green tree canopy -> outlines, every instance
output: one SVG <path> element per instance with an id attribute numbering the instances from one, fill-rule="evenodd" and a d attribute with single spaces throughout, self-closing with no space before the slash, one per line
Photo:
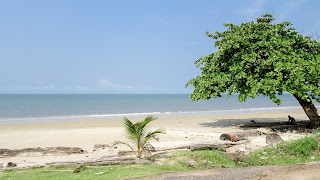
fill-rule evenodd
<path id="1" fill-rule="evenodd" d="M 245 101 L 248 97 L 254 98 L 259 94 L 267 96 L 274 102 L 279 104 L 283 101 L 277 96 L 286 91 L 295 96 L 306 112 L 313 126 L 320 126 L 320 118 L 317 113 L 317 110 L 312 103 L 311 98 L 320 102 L 320 43 L 307 36 L 303 36 L 296 31 L 289 22 L 284 22 L 277 24 L 272 23 L 275 18 L 270 14 L 265 14 L 255 20 L 239 25 L 231 24 L 223 24 L 228 29 L 223 32 L 216 32 L 213 34 L 206 32 L 207 35 L 215 40 L 215 46 L 219 50 L 195 61 L 197 67 L 200 67 L 201 74 L 188 82 L 186 86 L 191 85 L 195 88 L 191 95 L 191 100 L 207 99 L 221 97 L 221 93 L 227 93 L 228 98 L 233 93 L 239 93 L 238 97 L 239 101 Z M 313 110 L 307 112 L 305 108 L 310 108 Z"/>

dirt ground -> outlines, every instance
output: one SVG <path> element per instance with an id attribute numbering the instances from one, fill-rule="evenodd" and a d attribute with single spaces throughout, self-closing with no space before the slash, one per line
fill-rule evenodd
<path id="1" fill-rule="evenodd" d="M 210 170 L 197 170 L 193 171 L 177 172 L 163 173 L 159 176 L 150 176 L 137 179 L 141 180 L 145 180 L 149 179 L 158 180 L 216 180 L 320 180 L 320 161 L 313 162 L 302 164 L 286 165 L 264 166 L 255 167 L 235 168 L 216 169 Z"/>

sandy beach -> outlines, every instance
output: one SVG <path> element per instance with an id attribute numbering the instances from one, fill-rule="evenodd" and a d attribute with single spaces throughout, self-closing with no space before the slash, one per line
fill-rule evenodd
<path id="1" fill-rule="evenodd" d="M 16 124 L 8 124 L 0 126 L 0 149 L 19 149 L 37 147 L 80 147 L 88 153 L 82 154 L 76 154 L 60 156 L 40 156 L 42 155 L 26 156 L 21 155 L 14 157 L 0 157 L 0 162 L 13 162 L 20 166 L 24 166 L 41 165 L 50 162 L 61 162 L 78 161 L 101 158 L 103 156 L 111 156 L 116 155 L 123 149 L 120 147 L 116 149 L 112 148 L 101 149 L 93 151 L 96 144 L 110 144 L 117 140 L 126 141 L 122 119 L 109 119 L 105 120 L 100 120 L 61 122 L 56 122 Z M 159 136 L 159 142 L 152 142 L 156 149 L 175 146 L 182 144 L 207 142 L 218 143 L 222 141 L 218 139 L 222 133 L 240 131 L 244 131 L 235 125 L 237 124 L 248 123 L 252 120 L 259 122 L 288 121 L 287 115 L 293 116 L 297 121 L 308 120 L 303 110 L 293 110 L 289 111 L 283 111 L 265 112 L 246 114 L 218 115 L 219 116 L 190 116 L 168 117 L 162 117 L 151 123 L 150 124 L 150 129 L 165 128 L 167 133 Z M 252 150 L 266 146 L 265 140 L 257 138 L 250 139 L 254 144 L 248 145 Z M 283 137 L 283 140 L 289 140 L 298 138 L 302 135 L 289 134 Z M 132 118 L 131 120 L 135 122 L 142 118 Z"/>

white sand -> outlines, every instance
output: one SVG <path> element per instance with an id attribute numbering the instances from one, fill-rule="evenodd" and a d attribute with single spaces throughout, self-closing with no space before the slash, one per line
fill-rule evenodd
<path id="1" fill-rule="evenodd" d="M 9 124 L 0 126 L 0 148 L 14 149 L 18 149 L 34 147 L 55 147 L 59 146 L 70 147 L 80 147 L 89 152 L 86 154 L 79 154 L 59 156 L 43 156 L 25 157 L 21 156 L 8 158 L 0 158 L 0 162 L 15 162 L 19 166 L 26 166 L 39 165 L 51 162 L 61 162 L 91 160 L 97 159 L 103 156 L 111 156 L 117 154 L 121 147 L 117 149 L 109 148 L 93 152 L 92 151 L 95 144 L 109 144 L 117 140 L 126 141 L 124 131 L 122 119 L 109 120 L 101 120 L 61 122 L 54 123 L 54 122 L 23 124 Z M 247 114 L 237 114 L 213 116 L 195 116 L 163 117 L 158 119 L 150 124 L 150 129 L 165 128 L 167 133 L 159 136 L 160 142 L 154 142 L 152 143 L 156 148 L 173 147 L 180 144 L 209 142 L 220 142 L 219 138 L 222 133 L 238 131 L 243 131 L 235 125 L 237 124 L 248 123 L 252 120 L 259 122 L 286 121 L 289 114 L 294 117 L 297 121 L 304 120 L 309 120 L 302 110 L 294 110 L 292 111 L 283 111 L 267 112 Z M 254 138 L 250 140 L 255 143 L 247 144 L 248 148 L 253 150 L 266 145 L 264 138 Z M 293 135 L 283 135 L 285 140 L 295 139 L 301 136 Z M 132 118 L 135 123 L 142 118 Z M 233 148 L 233 150 L 243 146 L 239 145 Z"/>

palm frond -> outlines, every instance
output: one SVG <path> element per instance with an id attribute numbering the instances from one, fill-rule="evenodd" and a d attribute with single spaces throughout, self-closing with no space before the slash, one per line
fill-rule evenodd
<path id="1" fill-rule="evenodd" d="M 142 131 L 144 128 L 145 130 L 145 128 L 148 124 L 149 123 L 157 119 L 156 117 L 152 116 L 147 116 L 144 120 L 136 123 L 137 130 L 138 130 Z"/>
<path id="2" fill-rule="evenodd" d="M 114 142 L 112 146 L 115 146 L 121 144 L 119 145 L 124 145 L 128 147 L 136 154 L 136 150 L 129 144 L 125 142 L 119 141 L 115 141 L 117 142 Z"/>
<path id="3" fill-rule="evenodd" d="M 161 133 L 165 133 L 165 130 L 161 128 L 154 131 L 150 132 L 147 133 L 144 139 L 146 139 L 143 141 L 147 142 L 149 139 L 154 138 L 157 142 L 158 140 L 157 138 L 156 140 L 156 135 Z"/>
<path id="4" fill-rule="evenodd" d="M 126 133 L 127 138 L 134 141 L 135 140 L 136 140 L 138 135 L 136 134 L 138 134 L 136 126 L 131 121 L 125 117 L 124 116 L 124 121 Z"/>
<path id="5" fill-rule="evenodd" d="M 152 138 L 153 138 L 158 141 L 155 137 L 156 135 L 160 133 L 164 133 L 164 129 L 159 129 L 154 131 L 148 132 L 147 131 L 147 124 L 157 119 L 156 117 L 152 116 L 148 116 L 143 120 L 136 123 L 132 123 L 130 120 L 125 117 L 124 118 L 125 129 L 127 138 L 131 140 L 134 143 L 132 147 L 130 144 L 124 142 L 118 141 L 114 144 L 123 144 L 127 146 L 136 153 L 136 155 L 139 159 L 141 156 L 142 152 L 146 151 L 150 151 L 150 152 L 154 150 L 154 147 L 150 144 L 147 142 Z M 134 150 L 133 146 L 134 146 L 137 150 Z"/>
<path id="6" fill-rule="evenodd" d="M 140 121 L 135 124 L 138 132 L 140 133 L 137 133 L 141 135 L 141 137 L 144 137 L 146 133 L 146 128 L 149 122 L 150 123 L 152 121 L 156 120 L 157 118 L 153 116 L 148 116 L 142 121 Z"/>

